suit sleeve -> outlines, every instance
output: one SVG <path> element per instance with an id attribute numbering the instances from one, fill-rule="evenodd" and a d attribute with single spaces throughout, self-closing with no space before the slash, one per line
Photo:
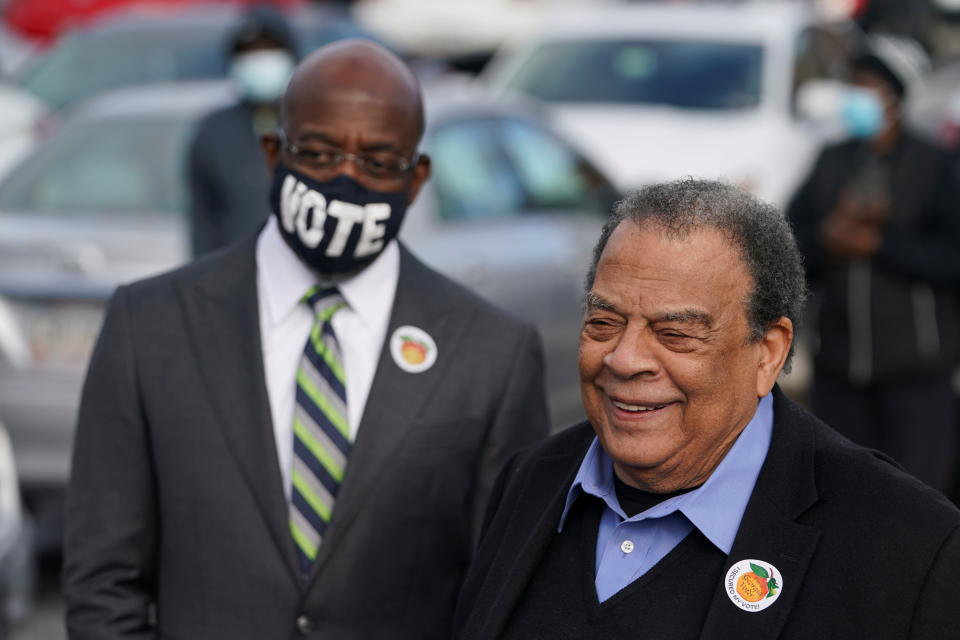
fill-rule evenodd
<path id="1" fill-rule="evenodd" d="M 941 547 L 930 568 L 923 590 L 919 595 L 911 626 L 910 640 L 940 640 L 948 638 L 960 638 L 960 570 L 960 525 L 951 532 Z"/>
<path id="2" fill-rule="evenodd" d="M 526 328 L 517 346 L 511 370 L 507 374 L 502 400 L 487 436 L 478 467 L 472 503 L 472 548 L 476 547 L 483 525 L 488 501 L 500 470 L 511 456 L 519 450 L 545 438 L 549 430 L 549 421 L 545 388 L 544 359 L 539 336 L 533 328 Z"/>
<path id="3" fill-rule="evenodd" d="M 68 636 L 73 640 L 153 639 L 157 637 L 149 616 L 154 599 L 156 576 L 156 508 L 154 480 L 147 429 L 138 391 L 131 322 L 125 289 L 121 288 L 113 295 L 87 374 L 82 395 L 74 447 L 71 480 L 67 497 L 63 576 Z"/>

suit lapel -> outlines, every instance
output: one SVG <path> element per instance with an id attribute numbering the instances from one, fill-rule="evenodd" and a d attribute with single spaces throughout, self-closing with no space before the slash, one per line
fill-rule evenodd
<path id="1" fill-rule="evenodd" d="M 774 393 L 775 421 L 771 446 L 745 513 L 725 567 L 724 578 L 717 586 L 701 636 L 702 640 L 723 640 L 734 637 L 747 637 L 768 640 L 778 638 L 803 586 L 803 580 L 815 550 L 820 533 L 819 529 L 797 523 L 796 519 L 817 500 L 814 472 L 814 436 L 809 418 L 777 389 Z M 772 565 L 783 575 L 779 598 L 762 611 L 746 612 L 732 602 L 726 592 L 726 574 L 733 565 L 746 559 L 759 560 L 764 564 Z"/>
<path id="2" fill-rule="evenodd" d="M 195 281 L 182 282 L 180 287 L 185 315 L 207 391 L 229 449 L 240 467 L 249 487 L 294 580 L 299 580 L 299 570 L 290 532 L 287 503 L 284 495 L 264 376 L 259 320 L 254 235 L 251 239 L 224 255 L 216 265 Z"/>
<path id="3" fill-rule="evenodd" d="M 320 549 L 312 574 L 314 580 L 331 556 L 367 500 L 367 496 L 387 474 L 383 472 L 393 463 L 396 452 L 411 432 L 424 406 L 433 396 L 434 390 L 455 362 L 457 346 L 467 331 L 471 318 L 454 308 L 438 288 L 442 282 L 401 245 L 400 270 L 395 298 L 387 332 L 355 443 L 350 455 L 345 476 L 338 493 L 333 520 Z M 394 361 L 390 350 L 391 337 L 396 329 L 403 326 L 418 327 L 430 335 L 437 345 L 437 359 L 432 367 L 420 373 L 405 373 Z"/>
<path id="4" fill-rule="evenodd" d="M 568 491 L 574 479 L 581 460 L 586 450 L 584 446 L 569 454 L 538 460 L 529 474 L 521 494 L 514 504 L 519 505 L 545 504 L 545 508 L 537 511 L 515 510 L 509 519 L 509 525 L 502 538 L 510 544 L 500 544 L 487 574 L 506 577 L 504 582 L 486 586 L 485 590 L 494 589 L 489 609 L 484 608 L 482 619 L 469 621 L 478 625 L 476 631 L 472 625 L 466 630 L 463 637 L 480 638 L 499 638 L 505 626 L 557 530 Z M 549 488 L 546 495 L 543 487 Z"/>

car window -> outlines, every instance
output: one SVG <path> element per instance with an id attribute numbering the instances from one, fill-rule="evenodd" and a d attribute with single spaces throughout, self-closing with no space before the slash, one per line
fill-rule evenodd
<path id="1" fill-rule="evenodd" d="M 641 103 L 697 109 L 727 110 L 755 106 L 760 102 L 762 75 L 763 49 L 762 45 L 686 40 L 623 40 L 619 41 L 586 41 L 546 43 L 537 49 L 508 82 L 508 88 L 528 93 L 547 101 L 584 102 Z"/>
<path id="2" fill-rule="evenodd" d="M 525 196 L 524 207 L 527 212 L 542 210 L 554 211 L 564 209 L 579 211 L 605 211 L 610 203 L 609 184 L 579 153 L 540 126 L 528 121 L 512 118 L 500 119 L 499 133 L 501 142 L 513 166 L 519 175 Z"/>
<path id="3" fill-rule="evenodd" d="M 515 117 L 492 117 L 481 119 L 465 119 L 446 123 L 432 133 L 429 144 L 440 217 L 449 220 L 508 217 L 545 211 L 606 212 L 616 195 L 607 180 L 575 150 L 538 124 Z"/>
<path id="4" fill-rule="evenodd" d="M 151 121 L 137 120 L 90 123 L 64 131 L 18 166 L 0 186 L 0 209 L 30 211 L 71 216 L 107 214 L 141 215 L 163 213 L 173 214 L 184 209 L 185 196 L 182 181 L 182 166 L 189 125 L 186 121 L 167 120 Z"/>
<path id="5" fill-rule="evenodd" d="M 26 70 L 19 80 L 21 85 L 55 108 L 59 108 L 108 89 L 135 84 L 220 77 L 224 74 L 223 34 L 217 29 L 166 30 L 79 34 L 67 38 Z"/>
<path id="6" fill-rule="evenodd" d="M 499 217 L 516 213 L 523 206 L 524 196 L 520 179 L 497 139 L 497 121 L 493 119 L 449 122 L 432 133 L 427 147 L 432 159 L 432 172 L 441 218 L 452 220 Z"/>

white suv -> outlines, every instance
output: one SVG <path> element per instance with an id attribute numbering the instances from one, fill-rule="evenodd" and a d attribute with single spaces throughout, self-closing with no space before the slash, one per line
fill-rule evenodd
<path id="1" fill-rule="evenodd" d="M 526 93 L 550 104 L 559 127 L 624 190 L 652 182 L 692 175 L 731 180 L 778 204 L 784 204 L 809 167 L 823 141 L 817 129 L 798 115 L 794 106 L 797 88 L 808 79 L 842 77 L 858 33 L 851 24 L 822 24 L 810 9 L 798 3 L 748 3 L 717 5 L 701 4 L 672 5 L 648 4 L 593 7 L 590 11 L 569 10 L 557 13 L 537 37 L 503 47 L 482 77 L 497 91 Z"/>

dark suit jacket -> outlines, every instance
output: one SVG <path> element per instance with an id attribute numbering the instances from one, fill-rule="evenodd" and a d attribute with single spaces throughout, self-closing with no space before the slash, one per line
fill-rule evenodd
<path id="1" fill-rule="evenodd" d="M 186 180 L 189 188 L 189 216 L 192 255 L 196 256 L 205 254 L 239 240 L 258 228 L 270 214 L 269 194 L 271 183 L 271 175 L 255 132 L 253 108 L 247 103 L 239 102 L 218 109 L 205 116 L 198 124 L 188 152 Z"/>
<path id="2" fill-rule="evenodd" d="M 776 390 L 774 429 L 770 448 L 723 572 L 742 559 L 760 559 L 772 562 L 783 575 L 783 587 L 778 600 L 761 612 L 744 612 L 730 602 L 719 575 L 700 638 L 713 640 L 754 639 L 960 639 L 960 513 L 936 492 L 907 475 L 883 455 L 853 445 Z M 483 539 L 460 598 L 455 623 L 455 638 L 491 640 L 499 637 L 557 527 L 566 495 L 594 432 L 584 422 L 519 455 L 504 471 L 492 496 Z M 637 637 L 676 639 L 666 629 L 637 629 Z"/>
<path id="3" fill-rule="evenodd" d="M 428 331 L 438 345 L 438 358 L 431 369 L 414 375 L 397 368 L 385 344 L 329 529 L 309 580 L 301 577 L 290 532 L 264 378 L 258 322 L 254 238 L 164 276 L 119 288 L 111 302 L 83 390 L 67 509 L 64 574 L 68 629 L 72 639 L 159 638 L 190 640 L 273 640 L 289 637 L 353 639 L 448 638 L 454 603 L 475 542 L 484 506 L 499 467 L 515 450 L 547 434 L 540 341 L 534 331 L 427 268 L 402 248 L 398 287 L 387 336 L 398 326 L 413 325 Z"/>

